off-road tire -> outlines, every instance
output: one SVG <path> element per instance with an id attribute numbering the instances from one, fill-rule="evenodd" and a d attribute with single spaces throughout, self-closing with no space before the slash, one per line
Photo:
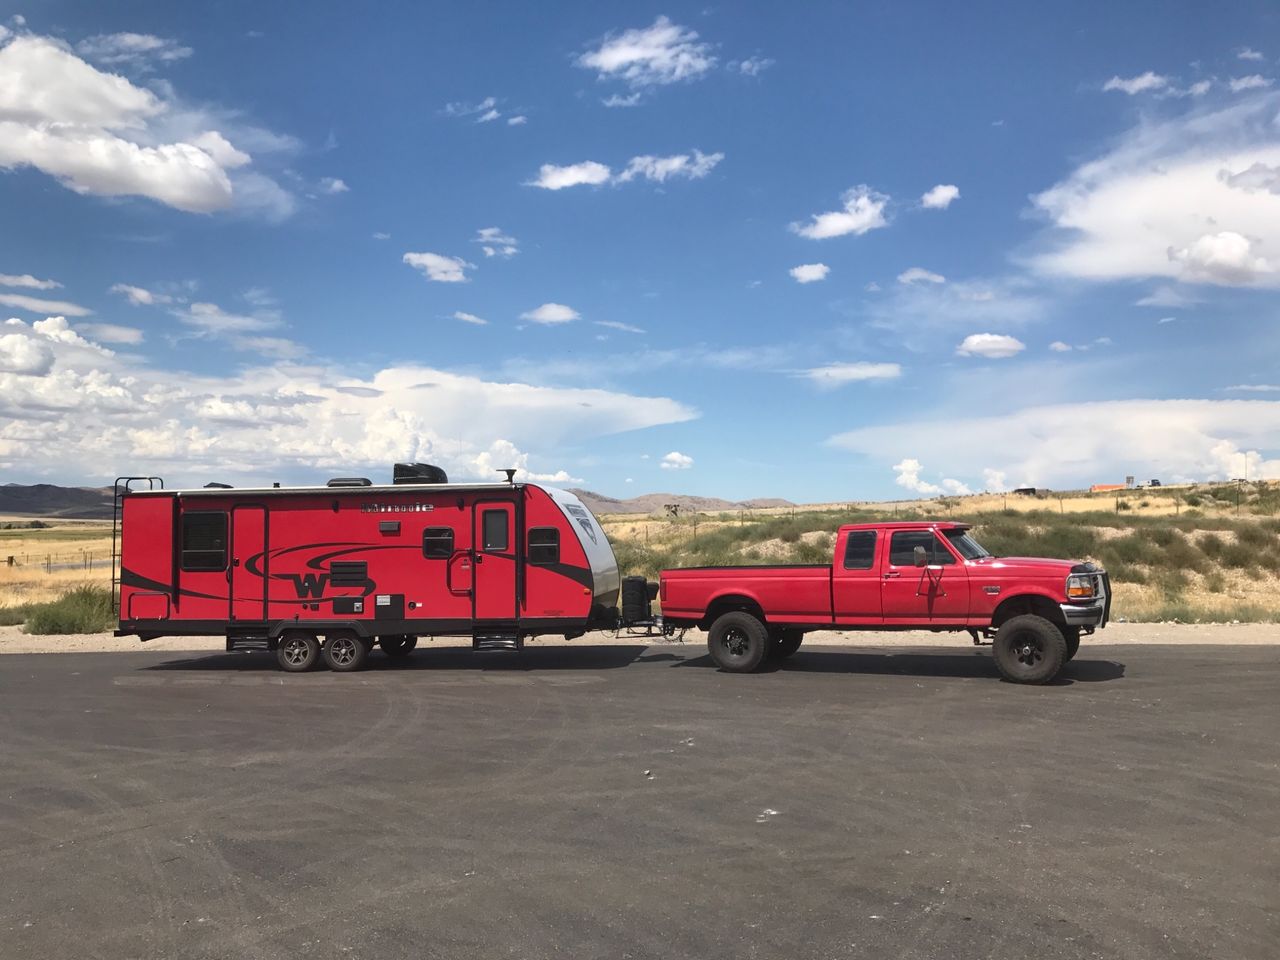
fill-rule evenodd
<path id="1" fill-rule="evenodd" d="M 277 641 L 276 653 L 279 667 L 286 672 L 304 672 L 314 669 L 319 663 L 321 656 L 321 645 L 316 635 L 300 631 L 287 631 Z"/>
<path id="2" fill-rule="evenodd" d="M 1031 614 L 1013 617 L 1000 626 L 993 642 L 994 660 L 1001 674 L 1011 682 L 1027 684 L 1042 684 L 1054 679 L 1066 661 L 1067 644 L 1060 629 L 1048 619 Z"/>
<path id="3" fill-rule="evenodd" d="M 378 638 L 378 645 L 384 654 L 396 658 L 404 658 L 415 649 L 417 644 L 417 637 L 402 635 L 387 635 Z"/>
<path id="4" fill-rule="evenodd" d="M 803 641 L 803 631 L 796 629 L 778 629 L 770 632 L 770 644 L 769 657 L 777 659 L 786 659 L 795 653 L 800 647 Z"/>
<path id="5" fill-rule="evenodd" d="M 1062 631 L 1066 646 L 1066 657 L 1064 662 L 1068 662 L 1074 659 L 1079 650 L 1081 638 L 1081 632 L 1079 627 L 1064 627 Z"/>
<path id="6" fill-rule="evenodd" d="M 343 631 L 327 635 L 322 649 L 325 663 L 332 670 L 338 672 L 351 672 L 359 670 L 365 666 L 369 653 L 369 646 L 354 632 Z"/>
<path id="7" fill-rule="evenodd" d="M 708 637 L 708 649 L 713 660 L 724 672 L 754 672 L 765 659 L 771 646 L 768 632 L 764 624 L 752 614 L 742 611 L 730 611 L 717 618 L 711 626 Z"/>

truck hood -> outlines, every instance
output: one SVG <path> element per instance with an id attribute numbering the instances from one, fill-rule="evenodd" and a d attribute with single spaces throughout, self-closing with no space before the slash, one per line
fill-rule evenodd
<path id="1" fill-rule="evenodd" d="M 1064 578 L 1070 574 L 1077 561 L 1031 557 L 1000 557 L 977 562 L 977 567 L 1013 571 L 1020 571 L 1033 576 L 1046 576 L 1059 575 Z"/>

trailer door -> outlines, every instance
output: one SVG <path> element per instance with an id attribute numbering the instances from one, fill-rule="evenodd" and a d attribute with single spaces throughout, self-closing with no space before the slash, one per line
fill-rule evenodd
<path id="1" fill-rule="evenodd" d="M 267 621 L 267 531 L 266 508 L 261 505 L 235 505 L 231 512 L 231 555 L 227 573 L 229 584 L 230 608 L 230 621 Z"/>
<path id="2" fill-rule="evenodd" d="M 515 542 L 514 504 L 508 501 L 479 501 L 474 510 L 474 618 L 478 621 L 493 620 L 512 621 L 516 619 L 517 573 L 517 546 Z"/>

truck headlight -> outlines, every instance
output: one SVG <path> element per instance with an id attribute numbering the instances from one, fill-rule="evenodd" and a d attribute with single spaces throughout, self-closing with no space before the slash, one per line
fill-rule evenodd
<path id="1" fill-rule="evenodd" d="M 1095 584 L 1093 578 L 1087 575 L 1070 575 L 1066 583 L 1066 594 L 1068 598 L 1073 600 L 1094 598 L 1096 594 Z"/>

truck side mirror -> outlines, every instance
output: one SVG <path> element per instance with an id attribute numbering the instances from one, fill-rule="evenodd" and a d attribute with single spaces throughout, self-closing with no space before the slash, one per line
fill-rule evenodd
<path id="1" fill-rule="evenodd" d="M 928 554 L 926 550 L 923 546 L 916 546 L 913 550 L 913 556 L 914 566 L 919 567 L 926 567 L 928 564 Z"/>

